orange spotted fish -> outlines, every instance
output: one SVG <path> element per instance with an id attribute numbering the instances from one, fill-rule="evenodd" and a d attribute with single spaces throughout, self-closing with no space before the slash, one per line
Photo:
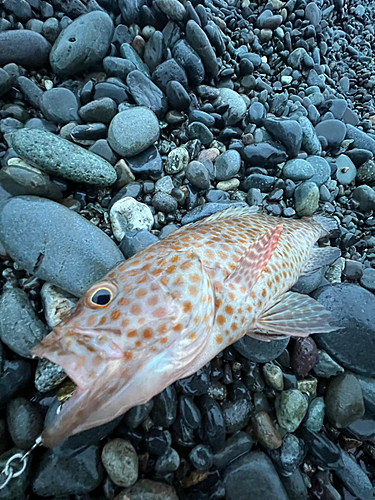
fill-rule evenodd
<path id="1" fill-rule="evenodd" d="M 153 244 L 118 266 L 90 288 L 67 317 L 32 351 L 35 356 L 47 358 L 62 367 L 77 386 L 72 396 L 65 404 L 53 423 L 44 430 L 42 437 L 44 446 L 52 447 L 69 436 L 110 421 L 135 406 L 146 402 L 176 380 L 192 375 L 222 350 L 245 335 L 264 340 L 332 331 L 338 329 L 329 324 L 330 314 L 309 296 L 288 291 L 302 273 L 309 273 L 340 256 L 340 250 L 330 247 L 317 248 L 314 244 L 336 226 L 335 222 L 318 216 L 300 220 L 283 219 L 260 214 L 255 207 L 229 207 L 205 219 L 178 229 L 164 239 Z"/>

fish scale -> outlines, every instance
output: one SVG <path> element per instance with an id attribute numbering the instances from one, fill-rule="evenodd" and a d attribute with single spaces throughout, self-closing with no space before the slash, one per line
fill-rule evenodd
<path id="1" fill-rule="evenodd" d="M 332 222 L 321 217 L 299 220 L 284 219 L 264 215 L 255 208 L 231 207 L 208 218 L 180 228 L 116 267 L 88 290 L 71 313 L 34 350 L 34 355 L 47 358 L 63 367 L 72 380 L 77 384 L 77 388 L 56 419 L 43 433 L 44 445 L 51 447 L 68 436 L 112 420 L 134 406 L 144 403 L 176 380 L 191 375 L 226 347 L 246 334 L 265 341 L 288 336 L 332 331 L 336 329 L 329 324 L 329 314 L 311 298 L 288 291 L 302 273 L 337 256 L 337 249 L 314 247 L 315 242 L 333 227 Z M 96 292 L 105 293 L 109 304 L 92 303 Z"/>

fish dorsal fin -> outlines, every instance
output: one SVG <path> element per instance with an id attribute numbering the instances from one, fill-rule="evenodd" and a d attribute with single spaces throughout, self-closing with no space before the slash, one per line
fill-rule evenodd
<path id="1" fill-rule="evenodd" d="M 275 304 L 259 318 L 253 329 L 265 335 L 269 334 L 280 336 L 308 336 L 309 334 L 330 332 L 340 329 L 336 326 L 332 326 L 329 322 L 333 319 L 331 313 L 316 301 L 307 295 L 291 292 L 287 292 L 281 296 Z"/>
<path id="2" fill-rule="evenodd" d="M 258 280 L 262 272 L 266 267 L 269 261 L 274 253 L 283 230 L 283 224 L 280 224 L 275 227 L 271 228 L 252 242 L 252 243 L 238 263 L 234 271 L 224 280 L 229 283 L 239 284 L 241 283 L 245 285 L 247 290 L 250 291 Z"/>
<path id="3" fill-rule="evenodd" d="M 320 268 L 327 265 L 331 264 L 341 256 L 341 252 L 339 248 L 335 247 L 328 246 L 321 248 L 317 247 L 313 247 L 310 254 L 306 265 L 303 271 L 303 275 L 308 275 L 314 272 Z"/>

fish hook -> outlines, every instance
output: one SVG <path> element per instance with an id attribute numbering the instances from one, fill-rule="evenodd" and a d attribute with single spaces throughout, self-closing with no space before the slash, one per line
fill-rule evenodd
<path id="1" fill-rule="evenodd" d="M 34 449 L 42 444 L 42 436 L 39 436 L 35 441 L 32 447 L 25 453 L 19 452 L 16 453 L 9 458 L 0 474 L 0 490 L 4 489 L 12 479 L 18 477 L 23 474 L 26 468 L 28 460 L 30 456 Z M 19 460 L 18 467 L 11 463 Z"/>

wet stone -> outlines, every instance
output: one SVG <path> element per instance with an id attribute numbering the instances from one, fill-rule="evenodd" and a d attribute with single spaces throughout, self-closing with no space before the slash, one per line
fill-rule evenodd
<path id="1" fill-rule="evenodd" d="M 189 154 L 186 148 L 182 146 L 174 149 L 169 153 L 164 167 L 167 174 L 173 174 L 178 173 L 186 168 L 189 162 Z"/>
<path id="2" fill-rule="evenodd" d="M 212 141 L 214 136 L 207 126 L 200 122 L 193 122 L 188 125 L 187 132 L 190 139 L 198 139 L 202 142 L 201 143 L 205 145 L 209 145 Z"/>
<path id="3" fill-rule="evenodd" d="M 341 461 L 341 451 L 340 447 L 332 442 L 325 434 L 313 432 L 304 429 L 302 435 L 308 449 L 313 456 L 314 462 L 318 465 L 325 468 L 333 468 L 336 470 Z"/>
<path id="4" fill-rule="evenodd" d="M 350 124 L 346 124 L 346 139 L 353 139 L 352 147 L 357 148 L 368 150 L 375 156 L 375 140 L 367 134 L 358 128 Z"/>
<path id="5" fill-rule="evenodd" d="M 202 471 L 209 470 L 213 463 L 213 458 L 212 453 L 209 447 L 201 444 L 199 444 L 193 448 L 189 454 L 189 459 L 192 465 L 198 470 Z"/>
<path id="6" fill-rule="evenodd" d="M 299 125 L 300 123 L 302 130 L 302 147 L 308 154 L 313 155 L 320 155 L 322 151 L 322 147 L 315 130 L 311 122 L 307 117 L 302 116 L 298 118 Z"/>
<path id="7" fill-rule="evenodd" d="M 101 122 L 106 124 L 110 123 L 110 122 L 115 115 L 117 111 L 117 106 L 114 100 L 108 97 L 103 97 L 103 98 L 92 101 L 83 106 L 79 110 L 79 114 L 82 119 L 87 122 Z"/>
<path id="8" fill-rule="evenodd" d="M 305 448 L 303 440 L 292 434 L 286 434 L 282 440 L 282 445 L 278 449 L 269 451 L 268 454 L 272 459 L 277 468 L 283 476 L 290 476 L 301 464 L 305 454 Z"/>
<path id="9" fill-rule="evenodd" d="M 19 266 L 41 279 L 49 282 L 76 296 L 80 297 L 90 286 L 123 260 L 121 252 L 110 238 L 98 228 L 76 213 L 61 205 L 49 200 L 37 197 L 19 196 L 9 200 L 0 215 L 0 237 L 8 253 Z M 79 245 L 74 245 L 74 252 L 70 241 L 80 241 Z M 84 240 L 77 237 L 81 233 L 86 235 Z M 63 264 L 68 261 L 69 267 Z M 17 227 L 16 233 L 12 227 Z"/>
<path id="10" fill-rule="evenodd" d="M 288 178 L 294 181 L 302 181 L 310 179 L 314 174 L 314 168 L 310 163 L 305 160 L 301 159 L 294 159 L 285 163 L 283 170 L 283 175 Z"/>
<path id="11" fill-rule="evenodd" d="M 280 367 L 274 364 L 270 363 L 266 363 L 262 368 L 264 377 L 269 386 L 275 390 L 282 391 L 284 387 L 283 375 L 282 371 Z"/>
<path id="12" fill-rule="evenodd" d="M 359 464 L 347 453 L 341 450 L 341 464 L 335 471 L 345 486 L 353 495 L 361 500 L 372 500 L 373 494 L 373 487 L 370 480 Z"/>
<path id="13" fill-rule="evenodd" d="M 294 432 L 300 425 L 306 413 L 308 405 L 307 401 L 303 394 L 298 389 L 288 389 L 290 390 L 283 391 L 277 399 L 276 404 L 276 411 L 277 419 L 281 427 L 282 427 L 289 432 Z"/>
<path id="14" fill-rule="evenodd" d="M 60 87 L 62 88 L 55 88 L 45 91 L 42 96 L 40 102 L 41 110 L 46 118 L 51 121 L 58 124 L 64 124 L 78 120 L 78 102 L 76 96 L 68 89 Z"/>
<path id="15" fill-rule="evenodd" d="M 142 179 L 149 179 L 156 180 L 160 178 L 162 174 L 162 162 L 161 157 L 158 150 L 155 146 L 151 146 L 145 150 L 137 155 L 127 159 L 127 163 L 130 169 L 137 178 Z"/>
<path id="16" fill-rule="evenodd" d="M 264 168 L 270 168 L 286 160 L 286 152 L 277 145 L 273 143 L 273 144 L 263 142 L 255 144 L 246 146 L 243 150 L 242 156 L 246 163 L 250 166 L 258 166 Z"/>
<path id="17" fill-rule="evenodd" d="M 64 139 L 43 130 L 24 128 L 13 134 L 11 139 L 13 148 L 22 159 L 45 172 L 53 175 L 77 182 L 82 182 L 95 185 L 112 185 L 116 180 L 116 173 L 112 166 L 108 162 L 94 154 Z"/>
<path id="18" fill-rule="evenodd" d="M 185 89 L 180 82 L 175 81 L 171 81 L 167 83 L 166 94 L 171 109 L 174 109 L 178 111 L 185 111 L 189 108 L 191 101 L 189 95 Z"/>
<path id="19" fill-rule="evenodd" d="M 119 247 L 126 260 L 131 257 L 140 251 L 159 240 L 158 238 L 146 229 L 134 229 L 126 232 L 120 243 Z"/>
<path id="20" fill-rule="evenodd" d="M 309 372 L 314 366 L 316 362 L 317 358 L 317 347 L 315 342 L 310 336 L 305 338 L 298 338 L 295 340 L 291 357 L 291 366 L 294 372 L 297 376 L 302 377 L 306 376 Z"/>
<path id="21" fill-rule="evenodd" d="M 139 106 L 144 106 L 154 112 L 158 118 L 163 118 L 168 109 L 167 100 L 162 91 L 146 76 L 140 70 L 136 70 L 129 73 L 126 80 L 129 90 L 135 101 Z"/>
<path id="22" fill-rule="evenodd" d="M 177 399 L 176 390 L 173 385 L 171 385 L 165 389 L 158 395 L 153 398 L 154 406 L 151 414 L 153 421 L 155 425 L 168 428 L 174 421 L 176 417 L 177 413 Z"/>
<path id="23" fill-rule="evenodd" d="M 371 159 L 364 163 L 360 166 L 357 172 L 356 179 L 360 183 L 362 183 L 372 185 L 375 183 L 375 161 Z"/>
<path id="24" fill-rule="evenodd" d="M 261 498 L 264 500 L 273 500 L 276 498 L 279 500 L 288 500 L 285 490 L 275 469 L 271 461 L 264 452 L 257 451 L 248 453 L 239 458 L 230 464 L 226 469 L 224 475 L 224 483 L 226 491 L 226 500 L 248 500 L 249 490 L 254 498 Z"/>
<path id="25" fill-rule="evenodd" d="M 182 66 L 185 70 L 192 87 L 195 87 L 201 84 L 204 79 L 205 75 L 204 67 L 202 61 L 195 50 L 191 47 L 187 41 L 182 39 L 176 42 L 173 47 L 173 56 L 180 66 Z"/>
<path id="26" fill-rule="evenodd" d="M 193 161 L 188 164 L 186 171 L 186 176 L 193 186 L 199 189 L 206 189 L 210 186 L 210 182 L 209 173 L 207 169 L 203 163 L 197 161 Z"/>
<path id="27" fill-rule="evenodd" d="M 289 476 L 282 476 L 280 477 L 288 496 L 289 500 L 309 500 L 309 493 L 302 474 L 298 468 Z"/>
<path id="28" fill-rule="evenodd" d="M 102 482 L 102 468 L 100 462 L 100 451 L 98 446 L 91 445 L 87 447 L 82 451 L 67 457 L 52 450 L 46 451 L 39 460 L 32 484 L 33 492 L 37 495 L 45 497 L 52 496 L 84 495 L 94 490 Z"/>
<path id="29" fill-rule="evenodd" d="M 218 65 L 215 53 L 206 34 L 200 26 L 193 20 L 188 20 L 186 27 L 186 39 L 190 46 L 197 52 L 201 59 L 204 65 L 206 71 L 211 77 L 215 78 L 218 73 Z"/>
<path id="30" fill-rule="evenodd" d="M 340 155 L 336 160 L 337 171 L 336 172 L 336 177 L 338 182 L 343 185 L 349 185 L 355 178 L 357 174 L 357 170 L 353 162 L 348 156 L 344 155 Z"/>
<path id="31" fill-rule="evenodd" d="M 0 406 L 5 406 L 11 399 L 25 388 L 30 382 L 32 377 L 30 364 L 25 360 L 19 359 L 21 360 L 4 361 L 2 373 L 0 375 Z"/>
<path id="32" fill-rule="evenodd" d="M 134 63 L 128 59 L 125 59 L 117 57 L 108 56 L 103 59 L 103 67 L 107 75 L 111 77 L 116 77 L 121 79 L 125 81 L 128 74 L 132 71 L 136 69 L 136 67 Z"/>
<path id="33" fill-rule="evenodd" d="M 154 405 L 154 400 L 151 399 L 146 403 L 142 405 L 138 405 L 132 408 L 126 412 L 124 419 L 125 424 L 132 429 L 136 429 L 149 415 Z"/>
<path id="34" fill-rule="evenodd" d="M 238 93 L 233 90 L 226 88 L 219 88 L 219 101 L 221 105 L 228 106 L 228 108 L 223 115 L 223 118 L 227 126 L 236 125 L 244 116 L 246 112 L 246 104 L 244 100 Z"/>
<path id="35" fill-rule="evenodd" d="M 307 162 L 311 164 L 314 170 L 314 175 L 308 181 L 313 182 L 320 186 L 326 182 L 330 178 L 331 170 L 328 162 L 324 158 L 317 156 L 313 155 L 307 157 Z"/>
<path id="36" fill-rule="evenodd" d="M 228 438 L 225 442 L 222 448 L 216 451 L 213 456 L 213 463 L 218 469 L 222 469 L 226 467 L 229 463 L 251 450 L 253 442 L 248 434 L 242 431 L 239 431 Z"/>
<path id="37" fill-rule="evenodd" d="M 154 427 L 147 432 L 145 439 L 145 446 L 148 452 L 154 455 L 163 455 L 166 451 L 169 445 L 168 437 L 164 431 L 158 428 Z"/>
<path id="38" fill-rule="evenodd" d="M 375 210 L 375 190 L 367 185 L 362 185 L 354 189 L 353 194 L 353 199 L 358 202 L 359 208 L 362 212 L 366 212 L 370 210 Z"/>
<path id="39" fill-rule="evenodd" d="M 197 429 L 201 422 L 201 415 L 199 409 L 194 402 L 193 399 L 185 395 L 181 395 L 179 399 L 179 411 L 181 418 L 188 427 L 192 429 Z"/>
<path id="40" fill-rule="evenodd" d="M 340 120 L 324 120 L 319 123 L 315 128 L 316 132 L 318 136 L 323 136 L 327 140 L 329 148 L 336 148 L 340 146 L 345 137 L 346 133 L 346 129 L 345 125 Z"/>
<path id="41" fill-rule="evenodd" d="M 202 416 L 202 439 L 203 443 L 209 445 L 214 452 L 219 450 L 224 445 L 225 439 L 225 423 L 222 411 L 220 405 L 208 395 L 200 397 L 198 403 Z"/>
<path id="42" fill-rule="evenodd" d="M 374 400 L 375 392 L 375 379 L 364 376 L 358 375 L 356 376 L 362 390 L 362 394 L 364 399 L 366 411 L 370 412 L 375 416 L 375 398 Z"/>
<path id="43" fill-rule="evenodd" d="M 296 212 L 301 216 L 308 216 L 313 214 L 318 209 L 319 203 L 319 189 L 315 182 L 305 181 L 296 187 L 294 192 L 295 206 Z"/>
<path id="44" fill-rule="evenodd" d="M 363 416 L 365 411 L 364 402 L 360 385 L 358 381 L 354 375 L 344 373 L 330 380 L 325 397 L 326 409 L 327 416 L 331 424 L 338 428 L 345 428 Z"/>
<path id="45" fill-rule="evenodd" d="M 251 404 L 248 399 L 244 398 L 245 399 L 240 399 L 234 402 L 232 401 L 224 401 L 221 407 L 225 424 L 226 433 L 230 434 L 236 432 L 245 427 L 248 423 L 253 409 Z"/>
<path id="46" fill-rule="evenodd" d="M 174 472 L 179 468 L 180 464 L 180 458 L 177 451 L 172 448 L 168 448 L 166 452 L 162 455 L 158 456 L 155 465 L 155 471 L 159 473 L 163 473 Z"/>
<path id="47" fill-rule="evenodd" d="M 228 150 L 220 155 L 215 162 L 216 178 L 221 181 L 230 179 L 238 173 L 240 168 L 241 160 L 240 155 L 237 151 L 233 150 Z"/>
<path id="48" fill-rule="evenodd" d="M 9 63 L 15 63 L 25 68 L 34 70 L 45 67 L 48 63 L 48 59 L 51 48 L 50 43 L 40 34 L 34 31 L 25 29 L 13 29 L 0 32 L 0 66 L 2 67 Z M 16 46 L 18 50 L 14 50 Z"/>
<path id="49" fill-rule="evenodd" d="M 365 268 L 363 272 L 362 276 L 360 279 L 360 285 L 374 293 L 375 290 L 375 269 L 371 268 Z"/>
<path id="50" fill-rule="evenodd" d="M 325 414 L 325 403 L 323 397 L 315 397 L 311 402 L 309 406 L 306 419 L 304 424 L 309 431 L 314 432 L 319 432 L 323 426 Z"/>
<path id="51" fill-rule="evenodd" d="M 127 157 L 132 157 L 142 152 L 152 145 L 159 138 L 159 124 L 156 115 L 149 109 L 142 107 L 133 107 L 117 114 L 113 119 L 110 124 L 108 132 L 108 141 L 111 147 L 120 155 Z"/>
<path id="52" fill-rule="evenodd" d="M 290 158 L 296 157 L 301 147 L 302 141 L 302 129 L 299 123 L 294 120 L 288 120 L 280 118 L 269 118 L 264 121 L 264 128 L 272 135 L 274 139 L 282 143 L 286 150 L 287 154 Z"/>
<path id="53" fill-rule="evenodd" d="M 329 378 L 335 376 L 344 372 L 343 368 L 331 358 L 331 356 L 323 350 L 318 349 L 317 360 L 313 370 L 316 376 L 324 378 Z"/>
<path id="54" fill-rule="evenodd" d="M 256 436 L 262 445 L 268 449 L 273 450 L 278 448 L 282 445 L 282 440 L 280 435 L 278 431 L 275 427 L 268 413 L 264 411 L 258 411 L 252 419 L 252 423 Z"/>
<path id="55" fill-rule="evenodd" d="M 149 499 L 156 500 L 178 500 L 177 494 L 173 486 L 168 485 L 164 483 L 148 480 L 150 479 L 140 479 L 131 487 L 123 490 L 116 498 L 116 500 L 145 500 Z"/>
<path id="56" fill-rule="evenodd" d="M 152 205 L 154 206 L 155 210 L 166 213 L 176 213 L 178 206 L 177 200 L 172 196 L 166 193 L 161 192 L 157 192 L 152 199 Z"/>
<path id="57" fill-rule="evenodd" d="M 123 487 L 128 487 L 133 485 L 138 479 L 138 457 L 136 451 L 130 442 L 117 438 L 106 443 L 103 449 L 101 457 L 103 464 L 111 480 L 117 485 Z"/>
<path id="58" fill-rule="evenodd" d="M 34 383 L 37 390 L 42 393 L 48 392 L 58 386 L 62 382 L 67 378 L 66 374 L 62 368 L 58 364 L 53 363 L 46 359 L 39 359 L 35 374 L 35 379 Z"/>
<path id="59" fill-rule="evenodd" d="M 0 299 L 0 335 L 1 341 L 17 354 L 23 357 L 32 358 L 31 349 L 41 341 L 47 334 L 47 328 L 38 317 L 32 306 L 26 293 L 22 290 L 17 288 L 13 288 L 4 291 Z"/>
<path id="60" fill-rule="evenodd" d="M 35 441 L 39 436 L 43 429 L 43 417 L 35 405 L 25 398 L 15 398 L 7 405 L 7 423 L 9 432 L 12 438 L 13 443 L 20 449 L 27 450 L 32 447 Z"/>
<path id="61" fill-rule="evenodd" d="M 277 340 L 272 340 L 269 342 L 265 342 L 254 339 L 248 336 L 245 336 L 233 344 L 234 348 L 243 356 L 251 361 L 259 363 L 264 363 L 272 361 L 278 357 L 284 350 L 289 343 L 289 339 Z"/>
<path id="62" fill-rule="evenodd" d="M 171 81 L 178 81 L 186 90 L 188 87 L 188 83 L 187 76 L 184 69 L 172 58 L 165 61 L 156 68 L 152 75 L 152 79 L 154 82 L 161 90 L 165 95 L 168 83 Z"/>

